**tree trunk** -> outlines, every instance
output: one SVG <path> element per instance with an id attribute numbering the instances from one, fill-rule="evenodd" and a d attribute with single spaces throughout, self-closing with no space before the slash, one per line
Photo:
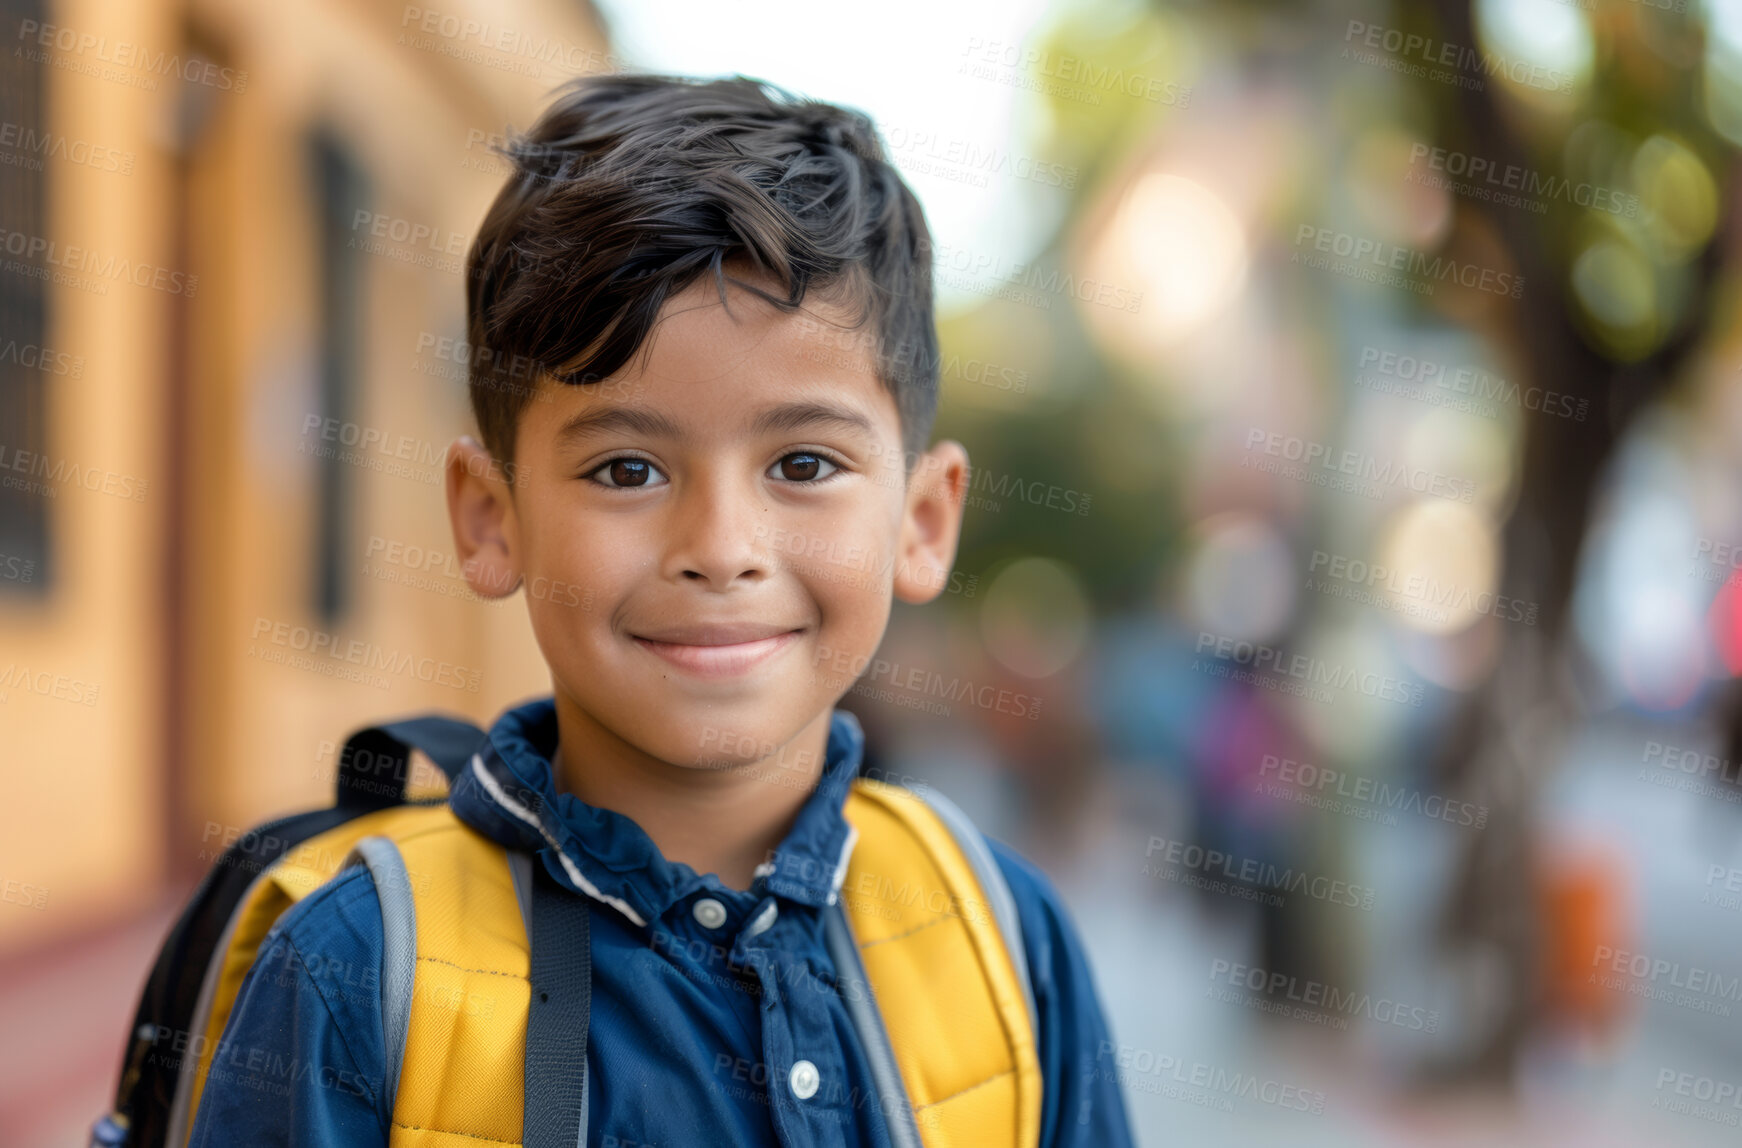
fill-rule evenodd
<path id="1" fill-rule="evenodd" d="M 1540 605 L 1535 629 L 1505 622 L 1497 670 L 1466 697 L 1442 744 L 1436 769 L 1442 788 L 1490 809 L 1486 830 L 1465 836 L 1441 926 L 1441 944 L 1455 952 L 1488 952 L 1497 957 L 1498 999 L 1475 1023 L 1483 1030 L 1464 1060 L 1445 1067 L 1454 1078 L 1504 1085 L 1513 1080 L 1520 1051 L 1542 1013 L 1536 825 L 1542 787 L 1577 712 L 1564 684 L 1571 600 L 1590 512 L 1608 464 L 1636 414 L 1663 394 L 1696 343 L 1723 242 L 1711 242 L 1699 257 L 1693 294 L 1682 328 L 1647 358 L 1635 364 L 1617 364 L 1590 346 L 1576 325 L 1568 268 L 1557 259 L 1542 216 L 1461 205 L 1460 211 L 1484 212 L 1526 281 L 1522 299 L 1491 337 L 1510 346 L 1526 374 L 1517 387 L 1535 385 L 1591 400 L 1585 422 L 1525 410 L 1518 499 L 1502 530 L 1503 556 L 1499 592 Z M 1465 139 L 1440 141 L 1507 166 L 1540 167 L 1524 154 L 1497 105 L 1499 80 L 1491 78 L 1481 91 L 1458 87 L 1453 112 Z M 1477 44 L 1469 3 L 1444 0 L 1435 6 L 1447 43 Z"/>

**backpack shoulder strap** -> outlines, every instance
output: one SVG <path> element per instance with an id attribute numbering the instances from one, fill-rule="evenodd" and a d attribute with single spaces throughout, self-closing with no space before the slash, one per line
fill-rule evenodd
<path id="1" fill-rule="evenodd" d="M 586 1143 L 588 1091 L 586 1059 L 591 983 L 590 903 L 562 889 L 530 853 L 497 849 L 471 832 L 424 835 L 408 843 L 413 870 L 395 843 L 384 837 L 359 841 L 354 859 L 368 867 L 379 888 L 384 927 L 382 1005 L 387 1046 L 386 1099 L 401 1139 L 412 1133 L 442 1143 L 454 1136 L 509 1140 L 533 1148 L 567 1148 Z M 479 1093 L 503 1101 L 510 1093 L 524 1097 L 520 1112 L 501 1104 L 443 1111 L 449 1099 L 414 1083 L 412 1100 L 401 1109 L 397 1095 L 402 1074 L 426 1073 L 439 1056 L 443 1076 L 463 1075 Z M 516 919 L 522 927 L 522 945 L 482 946 L 482 936 L 512 936 Z M 456 1030 L 456 1012 L 471 1019 L 473 1046 Z M 455 928 L 454 911 L 443 904 L 455 899 L 465 903 L 464 927 Z M 431 897 L 429 923 L 420 929 L 417 897 Z M 524 1032 L 524 1055 L 504 1051 Z M 503 992 L 514 998 L 498 1013 L 496 1003 Z M 430 945 L 420 953 L 420 933 Z M 408 1046 L 419 1053 L 408 1061 Z"/>
<path id="2" fill-rule="evenodd" d="M 465 766 L 486 736 L 483 730 L 472 723 L 443 714 L 431 713 L 359 729 L 348 738 L 339 758 L 336 780 L 336 803 L 339 807 L 365 811 L 402 804 L 409 773 L 409 756 L 412 749 L 423 753 L 452 781 Z"/>
<path id="3" fill-rule="evenodd" d="M 361 838 L 353 848 L 343 867 L 366 866 L 377 892 L 383 927 L 380 982 L 385 1056 L 382 1091 L 384 1104 L 390 1114 L 394 1107 L 408 1030 L 416 966 L 416 910 L 409 873 L 398 847 L 390 837 L 380 835 Z"/>
<path id="4" fill-rule="evenodd" d="M 1016 961 L 1022 960 L 1019 922 L 1014 920 L 1014 902 L 982 837 L 957 809 L 953 818 L 911 790 L 863 778 L 855 781 L 844 810 L 858 837 L 840 893 L 868 990 L 906 1095 L 879 1099 L 893 1129 L 907 1113 L 924 1148 L 987 1145 L 1033 1148 L 1039 1141 L 1041 1079 L 1031 1003 Z M 863 1046 L 874 1056 L 881 1041 L 875 1027 L 859 1023 Z M 857 975 L 852 962 L 837 959 L 837 971 Z"/>
<path id="5" fill-rule="evenodd" d="M 939 791 L 922 783 L 912 789 L 948 827 L 973 870 L 986 897 L 987 905 L 997 923 L 1022 990 L 1031 1025 L 1038 1035 L 1036 1004 L 1022 936 L 1020 914 L 1015 898 L 985 836 L 958 806 Z"/>
<path id="6" fill-rule="evenodd" d="M 540 861 L 532 861 L 530 987 L 524 1062 L 524 1127 L 521 1140 L 526 1148 L 573 1148 L 587 1143 L 587 1052 L 591 986 L 590 901 L 560 887 Z"/>
<path id="7" fill-rule="evenodd" d="M 557 886 L 528 853 L 505 852 L 516 903 L 531 944 L 531 988 L 525 1051 L 525 1126 L 521 1139 L 527 1148 L 568 1148 L 586 1142 L 587 1084 L 584 1070 L 577 1080 L 571 1066 L 585 1063 L 590 1006 L 591 963 L 588 904 Z M 385 1048 L 383 1099 L 388 1112 L 394 1112 L 410 1027 L 418 960 L 416 899 L 403 855 L 391 837 L 373 836 L 359 841 L 345 864 L 366 866 L 377 889 L 383 923 L 381 1002 Z"/>
<path id="8" fill-rule="evenodd" d="M 893 1148 L 924 1148 L 889 1036 L 879 1012 L 843 902 L 839 901 L 823 910 L 824 940 L 835 968 L 836 982 L 868 1060 L 875 1091 Z"/>

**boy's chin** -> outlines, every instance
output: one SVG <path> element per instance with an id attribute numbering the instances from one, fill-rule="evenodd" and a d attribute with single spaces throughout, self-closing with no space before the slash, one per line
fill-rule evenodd
<path id="1" fill-rule="evenodd" d="M 799 716 L 787 721 L 771 721 L 765 716 L 759 720 L 734 722 L 729 715 L 719 714 L 690 723 L 667 727 L 661 740 L 670 752 L 658 755 L 664 760 L 678 766 L 704 772 L 728 770 L 751 766 L 764 762 L 800 770 L 815 763 L 816 751 L 794 745 L 816 715 Z"/>

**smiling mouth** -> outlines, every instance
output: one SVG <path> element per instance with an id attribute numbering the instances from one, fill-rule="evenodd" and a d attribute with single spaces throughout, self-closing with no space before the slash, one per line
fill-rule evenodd
<path id="1" fill-rule="evenodd" d="M 730 676 L 744 673 L 772 657 L 795 641 L 803 631 L 798 629 L 772 632 L 766 627 L 747 629 L 735 627 L 721 627 L 678 631 L 655 638 L 631 635 L 637 645 L 671 664 L 692 674 L 708 677 Z"/>

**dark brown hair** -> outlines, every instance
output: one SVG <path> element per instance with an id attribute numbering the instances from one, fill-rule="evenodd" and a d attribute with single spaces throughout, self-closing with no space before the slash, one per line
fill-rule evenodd
<path id="1" fill-rule="evenodd" d="M 728 280 L 793 313 L 811 290 L 823 301 L 850 306 L 881 383 L 897 401 L 907 466 L 927 444 L 936 408 L 939 358 L 932 304 L 930 237 L 920 206 L 891 163 L 865 113 L 795 96 L 766 83 L 741 76 L 704 82 L 677 76 L 614 74 L 581 78 L 564 86 L 533 128 L 503 149 L 516 168 L 492 205 L 467 256 L 468 342 L 490 353 L 470 357 L 470 397 L 485 445 L 499 460 L 512 461 L 516 427 L 531 392 L 496 376 L 517 355 L 545 365 L 560 383 L 586 386 L 616 373 L 643 347 L 665 301 L 711 270 L 724 303 Z M 726 271 L 727 264 L 771 277 L 786 293 L 775 295 Z"/>

